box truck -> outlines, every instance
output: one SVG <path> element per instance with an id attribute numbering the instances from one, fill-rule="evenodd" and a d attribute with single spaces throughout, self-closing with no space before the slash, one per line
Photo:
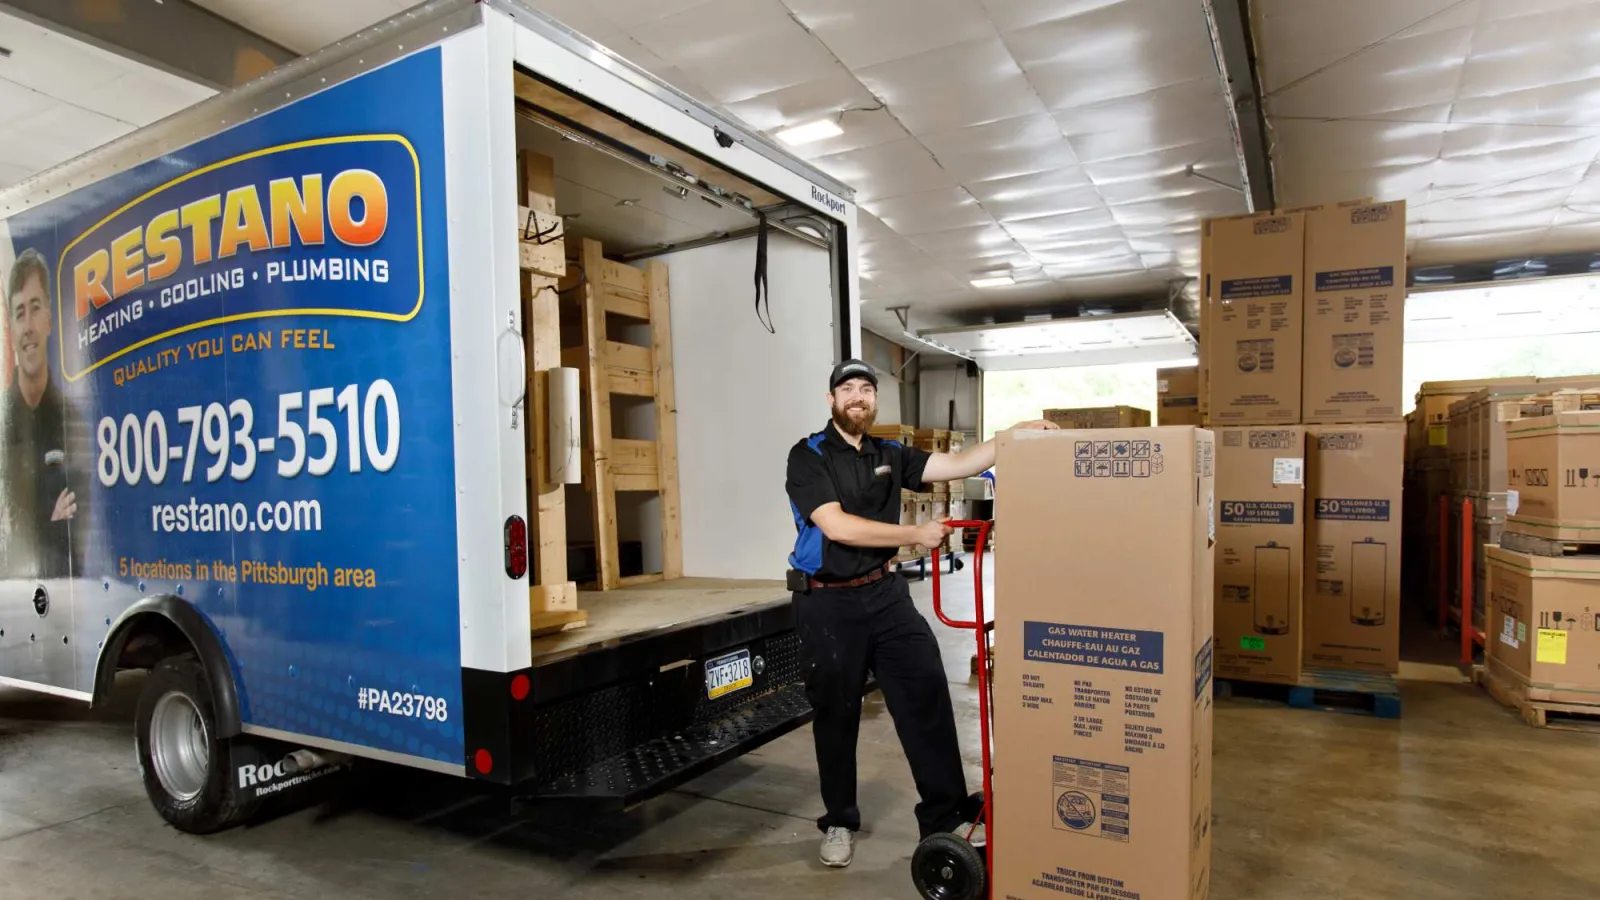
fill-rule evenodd
<path id="1" fill-rule="evenodd" d="M 178 829 L 208 833 L 245 820 L 263 803 L 362 758 L 433 770 L 542 796 L 632 804 L 808 722 L 797 639 L 781 577 L 796 530 L 782 492 L 787 448 L 824 424 L 823 377 L 837 358 L 858 354 L 856 209 L 848 187 L 516 0 L 433 0 L 0 192 L 0 280 L 7 296 L 0 455 L 0 683 L 101 704 L 122 670 L 146 670 L 136 720 L 139 767 L 152 803 Z M 597 590 L 577 590 L 564 568 L 593 558 Z"/>

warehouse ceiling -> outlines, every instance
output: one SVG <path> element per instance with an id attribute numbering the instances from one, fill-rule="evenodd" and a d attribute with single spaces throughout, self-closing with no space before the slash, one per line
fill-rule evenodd
<path id="1" fill-rule="evenodd" d="M 1600 250 L 1600 4 L 1587 0 L 1351 0 L 1311 4 L 1302 0 L 1251 0 L 1263 93 L 1272 138 L 1280 203 L 1292 206 L 1363 196 L 1407 200 L 1411 265 L 1491 260 L 1511 256 Z"/>
<path id="2" fill-rule="evenodd" d="M 698 98 L 767 134 L 822 119 L 842 133 L 791 149 L 858 189 L 862 215 L 864 322 L 887 334 L 900 333 L 891 306 L 909 306 L 913 329 L 967 323 L 993 313 L 1073 300 L 1160 299 L 1198 273 L 1198 218 L 1246 211 L 1239 165 L 1202 0 L 530 0 L 531 4 Z M 1249 4 L 1278 203 L 1289 207 L 1369 196 L 1410 201 L 1412 266 L 1600 247 L 1600 3 L 1595 0 L 1252 0 Z M 136 89 L 125 103 L 98 97 L 131 76 L 98 63 L 56 63 L 59 36 L 16 39 L 26 51 L 0 60 L 1 108 L 29 110 L 0 124 L 0 184 L 178 108 L 206 91 L 150 69 L 160 89 Z M 194 0 L 198 5 L 295 52 L 307 52 L 411 6 L 412 0 Z M 969 282 L 1001 270 L 1017 283 L 980 289 Z M 61 125 L 84 109 L 106 121 Z"/>
<path id="3" fill-rule="evenodd" d="M 0 91 L 0 188 L 81 154 L 212 95 L 214 90 L 0 11 Z"/>

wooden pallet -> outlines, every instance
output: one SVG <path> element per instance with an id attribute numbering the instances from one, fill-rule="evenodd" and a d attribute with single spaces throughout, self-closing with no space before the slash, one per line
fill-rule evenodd
<path id="1" fill-rule="evenodd" d="M 1502 548 L 1513 551 L 1541 557 L 1600 556 L 1600 543 L 1588 543 L 1561 541 L 1540 536 L 1517 532 L 1502 531 L 1499 543 Z"/>
<path id="2" fill-rule="evenodd" d="M 1284 703 L 1294 708 L 1370 715 L 1381 718 L 1400 718 L 1402 708 L 1401 697 L 1394 675 L 1321 668 L 1306 668 L 1297 684 L 1283 684 L 1219 678 L 1215 680 L 1214 695 L 1219 698 L 1244 697 Z"/>
<path id="3" fill-rule="evenodd" d="M 1518 687 L 1493 673 L 1488 666 L 1474 666 L 1474 679 L 1498 702 L 1519 714 L 1527 724 L 1535 727 L 1600 735 L 1600 706 L 1535 700 L 1529 700 Z"/>
<path id="4" fill-rule="evenodd" d="M 582 344 L 561 349 L 563 364 L 579 369 L 585 413 L 584 486 L 590 495 L 595 531 L 599 590 L 682 577 L 682 546 L 676 434 L 676 416 L 667 265 L 651 260 L 642 269 L 605 258 L 600 242 L 587 238 L 582 241 L 578 279 L 569 290 L 579 297 Z M 660 497 L 663 571 L 624 578 L 619 573 L 617 493 L 625 491 L 655 493 Z M 655 440 L 615 438 L 612 413 L 614 395 L 649 399 L 655 409 Z M 613 341 L 607 325 L 612 316 L 634 325 L 648 325 L 649 346 Z"/>

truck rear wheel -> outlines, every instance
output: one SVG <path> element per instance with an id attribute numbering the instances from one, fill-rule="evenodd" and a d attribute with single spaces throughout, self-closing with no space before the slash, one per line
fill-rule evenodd
<path id="1" fill-rule="evenodd" d="M 195 834 L 213 833 L 243 822 L 255 811 L 255 804 L 243 801 L 231 777 L 227 740 L 218 739 L 209 683 L 197 658 L 189 654 L 165 658 L 153 668 L 143 687 L 136 714 L 136 748 L 143 782 L 153 806 L 167 822 L 182 831 Z"/>

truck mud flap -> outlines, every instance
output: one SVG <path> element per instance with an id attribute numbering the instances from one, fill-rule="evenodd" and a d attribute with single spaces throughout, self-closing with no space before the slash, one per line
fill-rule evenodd
<path id="1" fill-rule="evenodd" d="M 322 751 L 308 751 L 295 745 L 256 736 L 242 735 L 229 740 L 229 764 L 233 783 L 245 804 L 258 804 L 265 814 L 276 814 L 307 807 L 327 797 L 330 790 L 342 781 L 354 764 L 347 757 Z"/>

